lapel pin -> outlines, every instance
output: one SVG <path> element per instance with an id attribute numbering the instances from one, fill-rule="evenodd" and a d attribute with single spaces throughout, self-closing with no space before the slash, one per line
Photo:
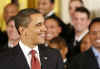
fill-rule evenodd
<path id="1" fill-rule="evenodd" d="M 46 60 L 49 58 L 45 57 L 43 58 Z"/>

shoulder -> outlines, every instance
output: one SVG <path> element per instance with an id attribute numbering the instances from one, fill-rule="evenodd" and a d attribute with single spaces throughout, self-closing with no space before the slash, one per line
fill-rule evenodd
<path id="1" fill-rule="evenodd" d="M 92 54 L 91 50 L 88 50 L 88 51 L 81 53 L 72 58 L 72 62 L 79 63 L 79 64 L 82 63 L 86 63 L 86 61 L 90 61 L 88 60 L 92 57 L 90 56 L 94 57 L 92 56 L 93 52 Z"/>
<path id="2" fill-rule="evenodd" d="M 39 50 L 49 55 L 56 55 L 56 56 L 60 54 L 61 53 L 57 50 L 49 47 L 46 47 L 42 45 L 40 47 L 39 45 Z"/>

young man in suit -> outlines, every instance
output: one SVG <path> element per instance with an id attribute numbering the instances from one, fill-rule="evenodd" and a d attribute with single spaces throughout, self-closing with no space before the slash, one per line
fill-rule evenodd
<path id="1" fill-rule="evenodd" d="M 15 47 L 7 50 L 1 53 L 0 58 L 0 68 L 3 69 L 63 69 L 63 65 L 62 60 L 60 53 L 56 50 L 43 46 L 41 46 L 37 45 L 45 42 L 45 33 L 47 30 L 44 24 L 44 18 L 40 12 L 35 9 L 30 8 L 26 8 L 28 9 L 25 9 L 19 12 L 18 14 L 15 18 L 15 24 L 16 28 L 18 31 L 20 35 L 20 39 L 19 44 Z"/>
<path id="2" fill-rule="evenodd" d="M 92 46 L 91 47 L 89 50 L 83 53 L 82 53 L 74 58 L 73 59 L 69 67 L 69 69 L 100 69 L 100 17 L 96 18 L 94 18 L 89 26 L 89 35 Z"/>
<path id="3" fill-rule="evenodd" d="M 83 38 L 88 32 L 88 27 L 90 23 L 90 13 L 88 9 L 84 7 L 78 7 L 80 8 L 76 8 L 72 21 L 73 26 L 75 30 L 75 34 L 74 39 L 72 52 L 72 56 L 74 56 L 80 53 L 80 44 Z"/>
<path id="4" fill-rule="evenodd" d="M 38 9 L 45 17 L 45 18 L 53 16 L 56 16 L 54 10 L 53 11 L 54 7 L 55 0 L 39 0 L 38 3 Z"/>

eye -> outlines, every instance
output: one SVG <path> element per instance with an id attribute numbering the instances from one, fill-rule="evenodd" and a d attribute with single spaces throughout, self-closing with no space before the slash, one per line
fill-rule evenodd
<path id="1" fill-rule="evenodd" d="M 42 25 L 41 21 L 40 23 L 36 24 L 36 26 L 42 26 Z"/>
<path id="2" fill-rule="evenodd" d="M 95 35 L 96 35 L 97 32 L 93 31 L 91 32 L 90 33 L 90 34 Z"/>

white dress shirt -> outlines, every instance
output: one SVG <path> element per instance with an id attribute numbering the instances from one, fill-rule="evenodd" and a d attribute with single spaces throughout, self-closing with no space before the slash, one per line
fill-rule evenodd
<path id="1" fill-rule="evenodd" d="M 99 67 L 100 69 L 100 52 L 97 50 L 92 46 L 92 49 L 95 56 L 97 60 Z"/>
<path id="2" fill-rule="evenodd" d="M 36 46 L 32 49 L 28 46 L 23 44 L 21 40 L 19 42 L 20 48 L 21 46 L 22 51 L 24 54 L 28 64 L 29 64 L 30 69 L 31 69 L 31 59 L 32 55 L 29 53 L 33 50 L 35 50 L 37 53 L 34 55 L 39 59 L 39 63 L 40 62 L 40 58 L 39 53 L 38 46 Z M 42 63 L 40 63 L 40 64 L 41 64 Z"/>
<path id="3" fill-rule="evenodd" d="M 46 18 L 52 15 L 53 13 L 54 15 L 54 10 L 50 11 L 45 17 Z"/>
<path id="4" fill-rule="evenodd" d="M 87 30 L 81 34 L 80 37 L 77 37 L 76 35 L 75 40 L 80 41 L 82 40 L 84 36 L 88 33 L 88 30 Z"/>

